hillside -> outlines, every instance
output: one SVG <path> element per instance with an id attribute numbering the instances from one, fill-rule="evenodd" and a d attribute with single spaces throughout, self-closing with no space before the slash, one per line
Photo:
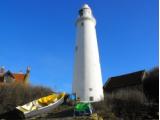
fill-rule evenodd
<path id="1" fill-rule="evenodd" d="M 99 117 L 99 120 L 103 119 L 106 120 L 117 120 L 121 119 L 130 120 L 137 120 L 148 119 L 153 120 L 151 119 L 158 120 L 159 118 L 159 107 L 158 94 L 159 92 L 157 91 L 159 87 L 157 83 L 159 83 L 159 71 L 158 69 L 154 69 L 148 72 L 148 76 L 144 79 L 144 92 L 134 89 L 123 90 L 119 90 L 115 92 L 109 93 L 105 93 L 104 96 L 104 101 L 99 102 L 95 103 L 91 103 L 94 109 L 94 114 L 91 116 L 73 117 L 74 111 L 74 105 L 70 104 L 71 103 L 66 101 L 66 102 L 49 113 L 45 114 L 41 114 L 29 119 L 34 119 L 41 120 L 45 119 L 54 120 L 74 120 L 72 119 L 81 120 L 97 120 Z M 41 97 L 51 94 L 53 91 L 50 89 L 45 87 L 39 86 L 35 86 L 19 84 L 1 84 L 0 89 L 0 114 L 4 113 L 13 109 L 18 105 L 22 105 L 26 103 Z"/>

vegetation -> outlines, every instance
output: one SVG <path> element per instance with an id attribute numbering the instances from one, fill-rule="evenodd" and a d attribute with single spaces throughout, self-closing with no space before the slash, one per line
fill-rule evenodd
<path id="1" fill-rule="evenodd" d="M 1 84 L 0 87 L 0 114 L 11 110 L 15 108 L 16 106 L 25 104 L 31 101 L 44 96 L 51 94 L 53 91 L 50 89 L 45 87 L 39 86 L 34 86 L 21 84 L 17 84 L 13 83 L 14 84 Z"/>
<path id="2" fill-rule="evenodd" d="M 147 75 L 143 80 L 143 91 L 138 90 L 138 88 L 136 89 L 122 89 L 115 92 L 110 93 L 105 93 L 105 96 L 104 101 L 93 104 L 96 112 L 100 115 L 105 119 L 113 120 L 125 119 L 129 120 L 142 119 L 158 119 L 159 117 L 158 113 L 159 99 L 159 68 L 155 68 L 153 69 L 147 73 Z"/>
<path id="3" fill-rule="evenodd" d="M 148 72 L 148 75 L 144 78 L 143 82 L 143 86 L 144 92 L 148 100 L 153 103 L 158 103 L 159 101 L 159 68 L 157 67 Z"/>
<path id="4" fill-rule="evenodd" d="M 123 90 L 117 91 L 119 92 L 109 94 L 105 94 L 105 100 L 101 102 L 97 103 L 94 104 L 94 107 L 97 112 L 102 116 L 107 119 L 116 119 L 120 118 L 127 119 L 136 118 L 136 114 L 140 114 L 141 109 L 144 105 L 145 106 L 146 99 L 144 95 L 140 91 L 136 90 L 129 90 L 127 91 Z"/>
<path id="5" fill-rule="evenodd" d="M 137 89 L 122 89 L 115 92 L 109 93 L 105 93 L 104 101 L 93 103 L 93 107 L 98 115 L 98 117 L 100 116 L 105 120 L 105 119 L 110 120 L 116 120 L 123 119 L 127 120 L 144 119 L 155 119 L 155 120 L 159 118 L 158 111 L 159 101 L 158 103 L 159 97 L 159 70 L 160 69 L 156 68 L 148 72 L 147 76 L 143 79 L 143 91 L 141 91 Z M 26 103 L 41 97 L 44 96 L 48 95 L 53 92 L 52 91 L 51 89 L 39 86 L 35 86 L 18 84 L 5 84 L 0 86 L 0 113 L 11 110 L 12 109 L 19 105 L 22 105 Z M 62 118 L 62 120 L 65 116 L 67 118 L 72 119 L 73 113 L 73 106 L 71 105 L 64 104 L 54 109 L 52 113 L 48 114 L 44 117 L 47 118 Z M 85 116 L 76 118 L 74 119 L 91 119 L 88 117 L 83 117 Z M 43 116 L 42 119 L 44 118 Z"/>

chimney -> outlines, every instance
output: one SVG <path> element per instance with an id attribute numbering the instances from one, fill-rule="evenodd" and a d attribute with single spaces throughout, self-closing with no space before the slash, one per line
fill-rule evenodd
<path id="1" fill-rule="evenodd" d="M 0 72 L 1 74 L 5 73 L 5 67 L 3 66 L 0 67 Z"/>
<path id="2" fill-rule="evenodd" d="M 25 80 L 25 84 L 28 84 L 29 82 L 30 72 L 31 68 L 28 66 L 26 70 Z"/>
<path id="3" fill-rule="evenodd" d="M 26 72 L 26 73 L 30 73 L 31 68 L 28 66 Z"/>

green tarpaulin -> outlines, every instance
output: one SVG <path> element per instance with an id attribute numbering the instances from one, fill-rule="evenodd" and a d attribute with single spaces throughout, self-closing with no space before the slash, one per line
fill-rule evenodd
<path id="1" fill-rule="evenodd" d="M 83 111 L 87 109 L 89 109 L 90 104 L 88 103 L 79 103 L 75 106 L 75 110 L 78 111 Z"/>

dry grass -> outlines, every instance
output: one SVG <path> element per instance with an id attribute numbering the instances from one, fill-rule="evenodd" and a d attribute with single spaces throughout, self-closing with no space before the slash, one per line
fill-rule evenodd
<path id="1" fill-rule="evenodd" d="M 4 84 L 0 85 L 0 113 L 3 113 L 12 109 L 19 105 L 22 105 L 26 103 L 41 97 L 48 95 L 52 93 L 52 90 L 48 88 L 40 86 L 33 86 L 29 85 L 17 84 L 13 83 L 15 84 Z"/>
<path id="2" fill-rule="evenodd" d="M 159 101 L 159 68 L 157 67 L 149 71 L 147 77 L 144 78 L 143 82 L 143 86 L 144 92 L 149 101 L 154 103 L 158 103 Z"/>
<path id="3" fill-rule="evenodd" d="M 105 99 L 104 101 L 93 104 L 95 111 L 105 119 L 109 120 L 124 119 L 128 120 L 143 119 L 158 119 L 159 115 L 158 116 L 159 94 L 159 68 L 157 67 L 148 72 L 146 77 L 143 80 L 143 91 L 139 91 L 137 87 L 137 89 L 128 88 L 127 90 L 126 88 L 119 90 L 116 92 L 109 93 L 105 93 Z"/>
<path id="4" fill-rule="evenodd" d="M 103 116 L 103 118 L 112 120 L 113 119 L 115 120 L 119 118 L 127 119 L 131 119 L 136 118 L 138 114 L 141 114 L 142 108 L 143 107 L 145 106 L 145 102 L 147 102 L 146 98 L 143 93 L 137 90 L 120 90 L 115 93 L 109 94 L 105 94 L 105 100 L 101 102 L 93 104 L 96 111 L 99 115 Z"/>

